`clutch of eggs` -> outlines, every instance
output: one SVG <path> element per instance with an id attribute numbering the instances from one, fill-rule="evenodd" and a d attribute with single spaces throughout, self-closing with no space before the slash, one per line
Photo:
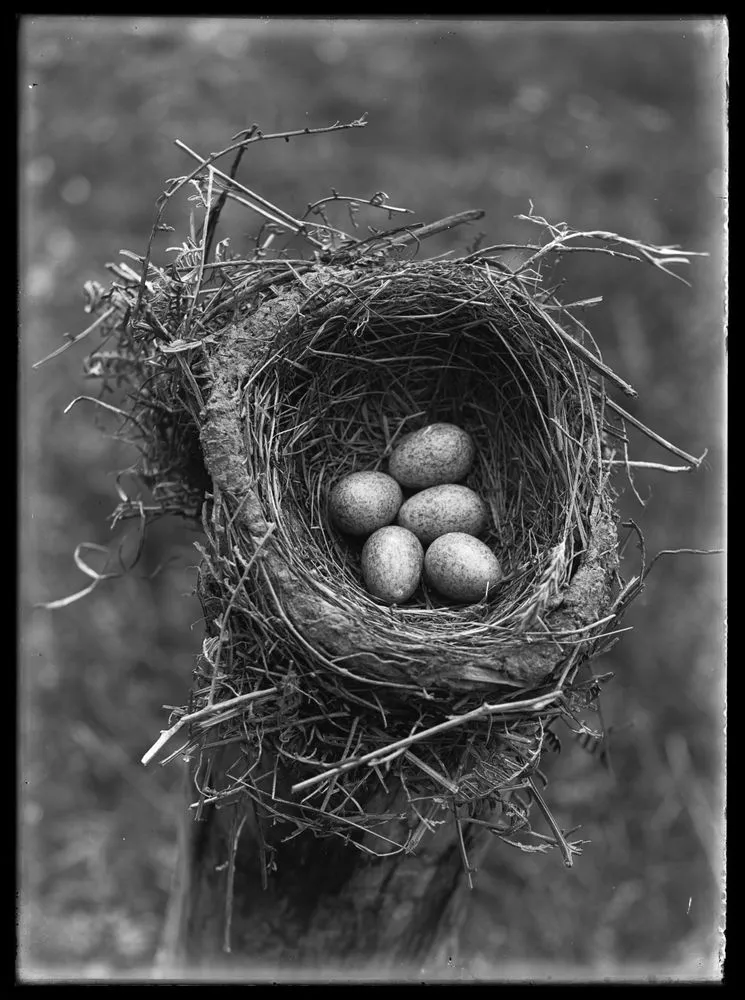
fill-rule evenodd
<path id="1" fill-rule="evenodd" d="M 477 536 L 488 528 L 488 510 L 482 499 L 471 489 L 459 483 L 472 468 L 475 454 L 473 439 L 461 428 L 449 423 L 434 423 L 406 435 L 390 455 L 387 472 L 365 471 L 349 474 L 335 484 L 329 496 L 329 512 L 334 525 L 349 535 L 367 539 L 362 550 L 362 577 L 369 592 L 389 604 L 402 604 L 416 592 L 423 574 L 428 585 L 451 600 L 471 602 L 481 600 L 502 578 L 501 566 L 492 552 Z M 404 501 L 403 488 L 418 491 Z"/>

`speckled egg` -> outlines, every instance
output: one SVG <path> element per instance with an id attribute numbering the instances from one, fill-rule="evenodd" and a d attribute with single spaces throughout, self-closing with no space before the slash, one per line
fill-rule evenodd
<path id="1" fill-rule="evenodd" d="M 396 518 L 397 524 L 413 532 L 426 546 L 445 533 L 459 532 L 474 536 L 481 534 L 488 525 L 488 512 L 485 504 L 474 491 L 465 486 L 453 484 L 444 484 L 425 489 L 415 494 L 403 503 Z"/>
<path id="2" fill-rule="evenodd" d="M 332 489 L 329 498 L 329 510 L 332 521 L 341 530 L 351 535 L 360 536 L 368 535 L 380 528 L 391 523 L 395 518 L 403 499 L 401 487 L 391 476 L 381 472 L 362 471 L 349 474 L 339 481 Z"/>
<path id="3" fill-rule="evenodd" d="M 420 582 L 424 558 L 424 549 L 415 535 L 406 529 L 398 526 L 386 526 L 375 531 L 364 544 L 361 557 L 363 579 L 370 593 L 391 605 L 403 603 L 413 595 Z"/>
<path id="4" fill-rule="evenodd" d="M 474 442 L 468 433 L 455 425 L 447 423 L 433 423 L 408 435 L 392 452 L 389 461 L 389 474 L 404 487 L 419 489 L 447 483 L 455 483 L 462 479 L 471 469 L 475 454 Z"/>
<path id="5" fill-rule="evenodd" d="M 452 532 L 440 536 L 433 541 L 427 550 L 424 563 L 424 573 L 426 582 L 443 596 L 459 601 L 471 603 L 480 600 L 498 584 L 503 574 L 498 560 L 486 544 L 471 535 L 460 532 Z"/>

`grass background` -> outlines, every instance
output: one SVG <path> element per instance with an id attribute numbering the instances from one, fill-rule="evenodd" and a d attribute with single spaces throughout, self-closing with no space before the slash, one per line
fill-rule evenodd
<path id="1" fill-rule="evenodd" d="M 200 606 L 193 595 L 196 533 L 179 522 L 158 525 L 138 571 L 62 611 L 40 611 L 33 604 L 70 594 L 87 583 L 71 561 L 76 543 L 112 541 L 107 519 L 115 504 L 114 473 L 133 461 L 84 403 L 62 416 L 69 399 L 92 388 L 80 375 L 84 344 L 35 371 L 30 365 L 85 326 L 81 285 L 88 279 L 109 280 L 103 266 L 124 248 L 143 253 L 164 181 L 192 169 L 172 140 L 178 137 L 203 153 L 223 147 L 232 134 L 256 121 L 265 132 L 369 117 L 367 129 L 252 147 L 239 178 L 295 215 L 331 189 L 362 197 L 381 189 L 425 222 L 468 208 L 485 208 L 487 242 L 534 240 L 538 231 L 514 219 L 531 205 L 549 219 L 710 253 L 687 268 L 688 287 L 648 267 L 571 254 L 558 272 L 565 298 L 605 297 L 586 317 L 608 363 L 639 389 L 634 414 L 694 455 L 710 449 L 701 471 L 691 475 L 637 474 L 644 508 L 627 492 L 621 512 L 642 524 L 649 550 L 723 545 L 724 415 L 725 26 L 716 21 L 556 21 L 85 18 L 25 17 L 20 27 L 20 425 L 21 429 L 20 966 L 27 974 L 109 978 L 145 971 L 154 955 L 174 865 L 179 765 L 145 772 L 137 762 L 167 718 L 161 707 L 183 702 L 200 639 Z M 579 823 L 590 844 L 569 873 L 555 853 L 530 857 L 496 844 L 478 881 L 452 970 L 454 976 L 715 976 L 721 943 L 723 846 L 723 564 L 721 556 L 670 556 L 659 561 L 626 623 L 635 627 L 598 667 L 616 672 L 603 704 L 612 735 L 613 776 L 570 741 L 548 764 L 548 800 L 565 829 Z M 232 250 L 239 250 L 258 229 L 257 219 L 231 214 Z M 477 230 L 441 236 L 426 251 L 463 250 Z M 179 229 L 157 243 L 158 260 L 186 234 L 184 215 L 165 219 Z M 632 458 L 665 462 L 670 456 L 637 436 Z M 637 553 L 630 547 L 625 574 L 633 574 Z"/>

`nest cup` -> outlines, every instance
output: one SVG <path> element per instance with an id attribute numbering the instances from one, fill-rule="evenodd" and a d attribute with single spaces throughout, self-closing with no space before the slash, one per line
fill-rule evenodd
<path id="1" fill-rule="evenodd" d="M 370 680 L 470 690 L 485 686 L 538 686 L 566 659 L 567 647 L 549 633 L 574 631 L 600 619 L 611 602 L 616 540 L 611 498 L 602 464 L 601 391 L 567 347 L 550 318 L 515 279 L 480 265 L 434 261 L 346 268 L 318 267 L 223 332 L 221 346 L 211 361 L 213 388 L 202 438 L 207 466 L 223 488 L 241 503 L 252 565 L 248 574 L 265 616 L 280 616 L 295 636 L 297 653 Z M 328 518 L 328 496 L 333 483 L 354 470 L 387 470 L 387 457 L 404 434 L 437 420 L 454 423 L 468 431 L 476 443 L 476 461 L 465 482 L 487 503 L 491 520 L 484 540 L 501 562 L 506 579 L 478 605 L 449 605 L 423 586 L 406 605 L 390 608 L 368 594 L 361 579 L 360 548 L 338 534 Z M 246 456 L 241 468 L 235 460 L 236 447 Z"/>

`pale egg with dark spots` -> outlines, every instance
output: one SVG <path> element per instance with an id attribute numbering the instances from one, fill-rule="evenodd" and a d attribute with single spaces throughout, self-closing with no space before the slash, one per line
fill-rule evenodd
<path id="1" fill-rule="evenodd" d="M 433 541 L 427 550 L 424 562 L 424 576 L 427 584 L 443 596 L 461 602 L 473 603 L 481 600 L 498 585 L 503 575 L 499 560 L 485 543 L 471 535 L 460 532 L 452 532 L 440 536 Z"/>
<path id="2" fill-rule="evenodd" d="M 361 471 L 349 474 L 334 485 L 329 496 L 329 513 L 334 524 L 342 531 L 355 536 L 368 535 L 380 528 L 394 521 L 403 500 L 402 490 L 397 481 L 385 473 L 374 471 Z"/>
<path id="3" fill-rule="evenodd" d="M 419 489 L 447 483 L 455 483 L 464 478 L 472 467 L 475 455 L 475 445 L 470 435 L 460 427 L 447 423 L 433 423 L 409 434 L 391 453 L 388 467 L 390 475 L 406 488 Z"/>
<path id="4" fill-rule="evenodd" d="M 393 525 L 379 528 L 368 538 L 363 547 L 361 561 L 363 579 L 369 592 L 388 604 L 400 604 L 412 597 L 420 582 L 424 558 L 424 547 L 413 533 L 402 527 Z"/>
<path id="5" fill-rule="evenodd" d="M 457 532 L 478 536 L 484 532 L 488 524 L 488 512 L 485 503 L 475 492 L 466 486 L 455 484 L 444 484 L 425 489 L 415 494 L 403 503 L 396 518 L 397 524 L 413 532 L 425 546 L 443 534 Z"/>

